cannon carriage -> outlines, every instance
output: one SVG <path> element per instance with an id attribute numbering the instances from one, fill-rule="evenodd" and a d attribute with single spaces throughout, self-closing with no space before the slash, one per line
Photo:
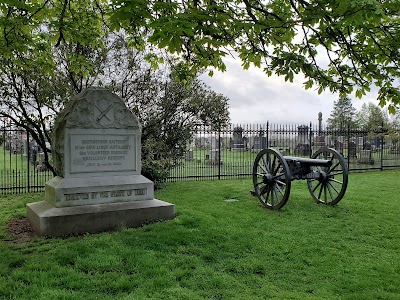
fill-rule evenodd
<path id="1" fill-rule="evenodd" d="M 348 177 L 348 170 L 346 162 L 340 153 L 334 149 L 330 148 L 321 148 L 314 153 L 311 158 L 284 156 L 274 148 L 268 148 L 259 152 L 255 160 L 253 167 L 253 182 L 254 188 L 253 195 L 258 197 L 264 207 L 275 210 L 283 207 L 288 200 L 290 194 L 291 184 L 292 180 L 306 180 L 311 195 L 316 202 L 331 205 L 336 205 L 343 197 L 347 189 Z"/>

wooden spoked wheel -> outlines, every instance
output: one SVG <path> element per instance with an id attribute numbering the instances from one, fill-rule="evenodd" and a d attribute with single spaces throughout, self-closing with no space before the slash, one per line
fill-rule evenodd
<path id="1" fill-rule="evenodd" d="M 286 203 L 290 195 L 291 181 L 288 165 L 282 155 L 276 150 L 271 148 L 267 148 L 258 153 L 253 166 L 253 175 L 254 193 L 259 199 L 264 207 L 275 210 L 283 207 Z"/>
<path id="2" fill-rule="evenodd" d="M 317 203 L 321 203 L 329 205 L 335 205 L 342 199 L 346 191 L 348 182 L 348 170 L 347 165 L 342 155 L 334 149 L 330 148 L 321 148 L 312 155 L 312 158 L 330 160 L 332 163 L 330 167 L 311 166 L 311 170 L 320 173 L 319 179 L 308 179 L 307 182 L 308 188 L 312 196 Z"/>

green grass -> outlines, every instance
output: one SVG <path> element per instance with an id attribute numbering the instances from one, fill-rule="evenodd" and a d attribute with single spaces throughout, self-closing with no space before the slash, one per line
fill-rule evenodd
<path id="1" fill-rule="evenodd" d="M 116 232 L 60 238 L 33 237 L 23 239 L 11 236 L 6 231 L 6 224 L 12 218 L 25 216 L 25 203 L 43 200 L 43 194 L 0 197 L 0 299 L 370 299 L 400 299 L 400 230 L 399 171 L 350 174 L 348 192 L 336 208 L 313 204 L 304 181 L 294 181 L 290 200 L 281 211 L 271 211 L 261 208 L 257 200 L 248 194 L 252 188 L 250 180 L 233 180 L 171 183 L 156 193 L 157 198 L 176 204 L 177 215 L 174 220 L 152 224 L 137 229 L 122 229 Z M 231 198 L 238 201 L 224 201 Z"/>
<path id="2" fill-rule="evenodd" d="M 172 169 L 170 173 L 170 177 L 178 177 L 179 178 L 189 176 L 194 176 L 207 177 L 218 176 L 218 171 L 223 176 L 228 175 L 251 174 L 254 161 L 257 153 L 249 151 L 243 152 L 237 152 L 226 150 L 221 151 L 221 159 L 222 163 L 219 168 L 218 163 L 205 159 L 205 156 L 209 154 L 209 151 L 205 150 L 194 150 L 194 160 L 187 160 L 183 159 L 179 160 L 177 166 Z"/>

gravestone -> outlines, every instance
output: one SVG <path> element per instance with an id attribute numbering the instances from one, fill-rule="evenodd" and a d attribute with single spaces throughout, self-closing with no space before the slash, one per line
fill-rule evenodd
<path id="1" fill-rule="evenodd" d="M 363 150 L 371 150 L 372 148 L 371 143 L 368 141 L 366 141 L 363 145 Z"/>
<path id="2" fill-rule="evenodd" d="M 343 155 L 343 143 L 340 141 L 336 139 L 334 141 L 334 147 L 333 145 L 334 149 L 335 149 L 341 154 Z"/>
<path id="3" fill-rule="evenodd" d="M 239 127 L 235 127 L 233 130 L 232 139 L 233 140 L 232 149 L 230 150 L 240 152 L 247 150 L 245 148 L 245 144 L 244 140 L 242 136 L 243 130 L 244 132 L 243 128 Z"/>
<path id="4" fill-rule="evenodd" d="M 374 163 L 374 159 L 373 159 L 371 150 L 361 150 L 360 153 L 360 159 L 357 161 L 361 164 L 369 164 L 373 165 Z"/>
<path id="5" fill-rule="evenodd" d="M 254 152 L 258 152 L 267 147 L 267 138 L 263 136 L 263 133 L 261 133 L 257 136 L 253 137 L 253 142 L 251 147 L 253 151 Z"/>
<path id="6" fill-rule="evenodd" d="M 190 161 L 194 160 L 193 154 L 193 150 L 187 150 L 185 154 L 185 160 Z"/>
<path id="7" fill-rule="evenodd" d="M 390 146 L 389 151 L 390 154 L 400 154 L 400 144 L 394 144 Z"/>
<path id="8" fill-rule="evenodd" d="M 209 150 L 209 159 L 211 164 L 216 165 L 220 163 L 220 139 L 215 137 L 212 137 L 210 138 L 211 150 Z"/>
<path id="9" fill-rule="evenodd" d="M 45 156 L 44 152 L 39 152 L 37 155 L 37 165 L 36 167 L 38 171 L 47 171 L 47 168 L 45 164 Z"/>
<path id="10" fill-rule="evenodd" d="M 296 146 L 294 151 L 296 155 L 309 156 L 311 153 L 311 148 L 309 144 L 309 127 L 305 125 L 300 125 L 302 126 L 298 126 L 298 143 Z"/>
<path id="11" fill-rule="evenodd" d="M 36 233 L 40 235 L 59 236 L 78 233 L 97 232 L 116 229 L 122 227 L 136 227 L 148 222 L 174 218 L 174 205 L 154 198 L 154 183 L 141 175 L 141 126 L 136 116 L 129 110 L 118 96 L 103 88 L 88 88 L 70 100 L 64 109 L 57 117 L 53 131 L 52 150 L 53 165 L 58 175 L 47 182 L 45 188 L 45 201 L 27 204 L 27 217 Z"/>
<path id="12" fill-rule="evenodd" d="M 319 112 L 318 115 L 318 134 L 315 139 L 314 145 L 318 147 L 324 147 L 325 145 L 325 137 L 322 130 L 322 112 Z"/>
<path id="13" fill-rule="evenodd" d="M 357 158 L 357 146 L 355 141 L 349 141 L 348 146 L 348 154 L 349 158 L 353 159 L 356 158 Z"/>
<path id="14" fill-rule="evenodd" d="M 218 150 L 219 148 L 219 139 L 216 137 L 210 137 L 209 140 L 210 146 L 212 151 L 213 150 Z"/>
<path id="15" fill-rule="evenodd" d="M 213 149 L 215 150 L 209 150 L 209 154 L 208 157 L 210 164 L 216 165 L 220 163 L 221 163 L 220 158 L 220 151 L 217 149 Z"/>

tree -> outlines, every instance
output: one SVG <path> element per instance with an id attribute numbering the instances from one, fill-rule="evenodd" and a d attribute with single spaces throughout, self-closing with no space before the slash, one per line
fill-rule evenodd
<path id="1" fill-rule="evenodd" d="M 43 1 L 10 1 L 0 4 L 0 64 L 0 115 L 9 119 L 16 125 L 27 130 L 37 143 L 44 150 L 45 164 L 51 171 L 55 172 L 49 160 L 50 149 L 46 146 L 50 139 L 51 122 L 64 105 L 64 101 L 80 91 L 86 86 L 93 84 L 93 80 L 96 76 L 95 72 L 101 69 L 101 63 L 104 59 L 104 52 L 105 46 L 102 42 L 107 39 L 107 31 L 102 28 L 103 21 L 99 7 L 89 1 L 69 2 L 68 10 L 61 2 Z M 55 14 L 62 16 L 62 20 L 51 17 Z M 91 27 L 90 34 L 86 34 L 86 27 Z M 69 28 L 66 32 L 61 28 Z"/>
<path id="2" fill-rule="evenodd" d="M 12 60 L 15 66 L 23 68 L 18 55 L 29 53 L 45 66 L 44 70 L 50 72 L 54 64 L 54 57 L 47 55 L 50 49 L 56 48 L 66 42 L 78 41 L 81 45 L 102 48 L 99 36 L 105 27 L 113 31 L 124 30 L 130 35 L 130 46 L 143 49 L 152 45 L 176 55 L 182 59 L 176 74 L 182 79 L 198 74 L 199 70 L 209 67 L 225 70 L 224 57 L 228 55 L 238 55 L 245 69 L 252 65 L 262 68 L 268 76 L 273 73 L 284 76 L 286 80 L 292 81 L 296 73 L 305 76 L 304 88 L 316 87 L 319 93 L 326 89 L 344 96 L 353 92 L 359 97 L 367 93 L 373 84 L 379 88 L 378 100 L 381 106 L 387 103 L 391 113 L 400 102 L 400 93 L 396 80 L 399 76 L 400 0 L 379 1 L 375 0 L 267 0 L 137 0 L 133 1 L 117 0 L 67 0 L 63 1 L 41 0 L 24 1 L 10 0 L 0 3 L 0 42 L 1 56 Z M 147 57 L 154 66 L 163 59 L 151 52 Z M 86 60 L 71 61 L 71 69 L 78 69 L 85 65 Z"/>
<path id="3" fill-rule="evenodd" d="M 339 97 L 339 99 L 335 102 L 329 118 L 327 119 L 328 129 L 330 130 L 341 131 L 346 132 L 349 127 L 354 128 L 356 124 L 355 120 L 356 110 L 353 106 L 350 98 L 346 97 Z"/>
<path id="4" fill-rule="evenodd" d="M 357 123 L 361 126 L 366 130 L 371 131 L 378 131 L 382 129 L 382 127 L 387 127 L 388 123 L 388 118 L 384 111 L 376 105 L 372 103 L 368 103 L 368 106 L 365 102 L 361 108 L 361 109 L 357 114 Z"/>
<path id="5" fill-rule="evenodd" d="M 182 157 L 188 143 L 192 138 L 197 125 L 202 124 L 210 125 L 216 128 L 223 126 L 229 121 L 228 104 L 228 99 L 222 95 L 216 93 L 199 80 L 194 79 L 186 84 L 176 80 L 170 70 L 155 70 L 146 65 L 144 59 L 145 53 L 131 50 L 123 39 L 118 42 L 119 48 L 112 51 L 112 68 L 107 68 L 102 78 L 104 85 L 122 97 L 129 107 L 139 118 L 143 126 L 142 133 L 142 174 L 151 179 L 159 182 L 166 178 L 176 159 Z"/>
<path id="6" fill-rule="evenodd" d="M 400 92 L 395 80 L 400 74 L 398 41 L 400 37 L 400 1 L 356 0 L 349 1 L 337 0 L 242 0 L 185 0 L 160 1 L 140 0 L 134 1 L 112 0 L 109 13 L 111 26 L 115 29 L 123 28 L 131 34 L 133 42 L 137 45 L 144 45 L 147 41 L 181 56 L 186 64 L 186 72 L 195 74 L 198 69 L 211 66 L 220 70 L 225 70 L 224 56 L 238 54 L 245 69 L 252 65 L 263 68 L 268 76 L 273 73 L 284 76 L 286 80 L 292 81 L 295 74 L 302 73 L 306 79 L 304 83 L 306 89 L 316 85 L 320 94 L 325 89 L 345 95 L 353 92 L 360 97 L 368 92 L 372 84 L 379 88 L 378 100 L 381 106 L 388 102 L 391 113 L 400 102 Z M 325 55 L 325 60 L 321 60 L 321 54 Z"/>
<path id="7" fill-rule="evenodd" d="M 393 115 L 392 119 L 391 117 L 390 123 L 391 125 L 400 129 L 400 111 L 397 111 L 395 115 Z"/>
<path id="8" fill-rule="evenodd" d="M 398 144 L 400 139 L 400 111 L 396 111 L 396 114 L 392 115 L 389 121 L 388 128 L 388 137 L 391 141 L 393 144 L 395 149 L 400 149 L 399 147 L 400 145 Z"/>
<path id="9" fill-rule="evenodd" d="M 182 157 L 189 141 L 193 138 L 197 125 L 206 124 L 218 128 L 226 124 L 229 120 L 228 109 L 228 99 L 222 95 L 215 93 L 198 80 L 192 81 L 190 89 L 181 82 L 178 82 L 172 78 L 168 78 L 164 84 L 158 84 L 158 88 L 160 92 L 158 97 L 152 100 L 152 105 L 145 110 L 148 116 L 144 121 L 142 137 L 144 141 L 142 154 L 144 159 L 142 173 L 147 177 L 155 181 L 161 181 L 166 178 L 175 161 Z"/>
<path id="10" fill-rule="evenodd" d="M 35 67 L 14 68 L 12 59 L 3 59 L 0 68 L 0 114 L 13 120 L 14 124 L 27 130 L 44 151 L 46 166 L 55 173 L 48 156 L 52 149 L 46 147 L 46 143 L 51 143 L 51 125 L 55 117 L 65 105 L 65 101 L 86 87 L 93 85 L 101 85 L 109 88 L 120 96 L 138 116 L 143 126 L 143 172 L 151 179 L 160 180 L 166 177 L 175 158 L 182 154 L 185 145 L 190 138 L 195 125 L 202 122 L 218 126 L 229 121 L 227 98 L 212 91 L 196 79 L 185 85 L 173 79 L 167 63 L 164 70 L 153 70 L 144 59 L 146 52 L 133 50 L 129 47 L 124 34 L 116 35 L 105 30 L 100 40 L 102 47 L 83 45 L 78 41 L 63 41 L 49 53 L 56 63 L 51 70 L 47 70 L 39 64 Z M 28 64 L 30 55 L 26 54 L 26 60 Z M 75 66 L 77 60 L 82 61 Z"/>

